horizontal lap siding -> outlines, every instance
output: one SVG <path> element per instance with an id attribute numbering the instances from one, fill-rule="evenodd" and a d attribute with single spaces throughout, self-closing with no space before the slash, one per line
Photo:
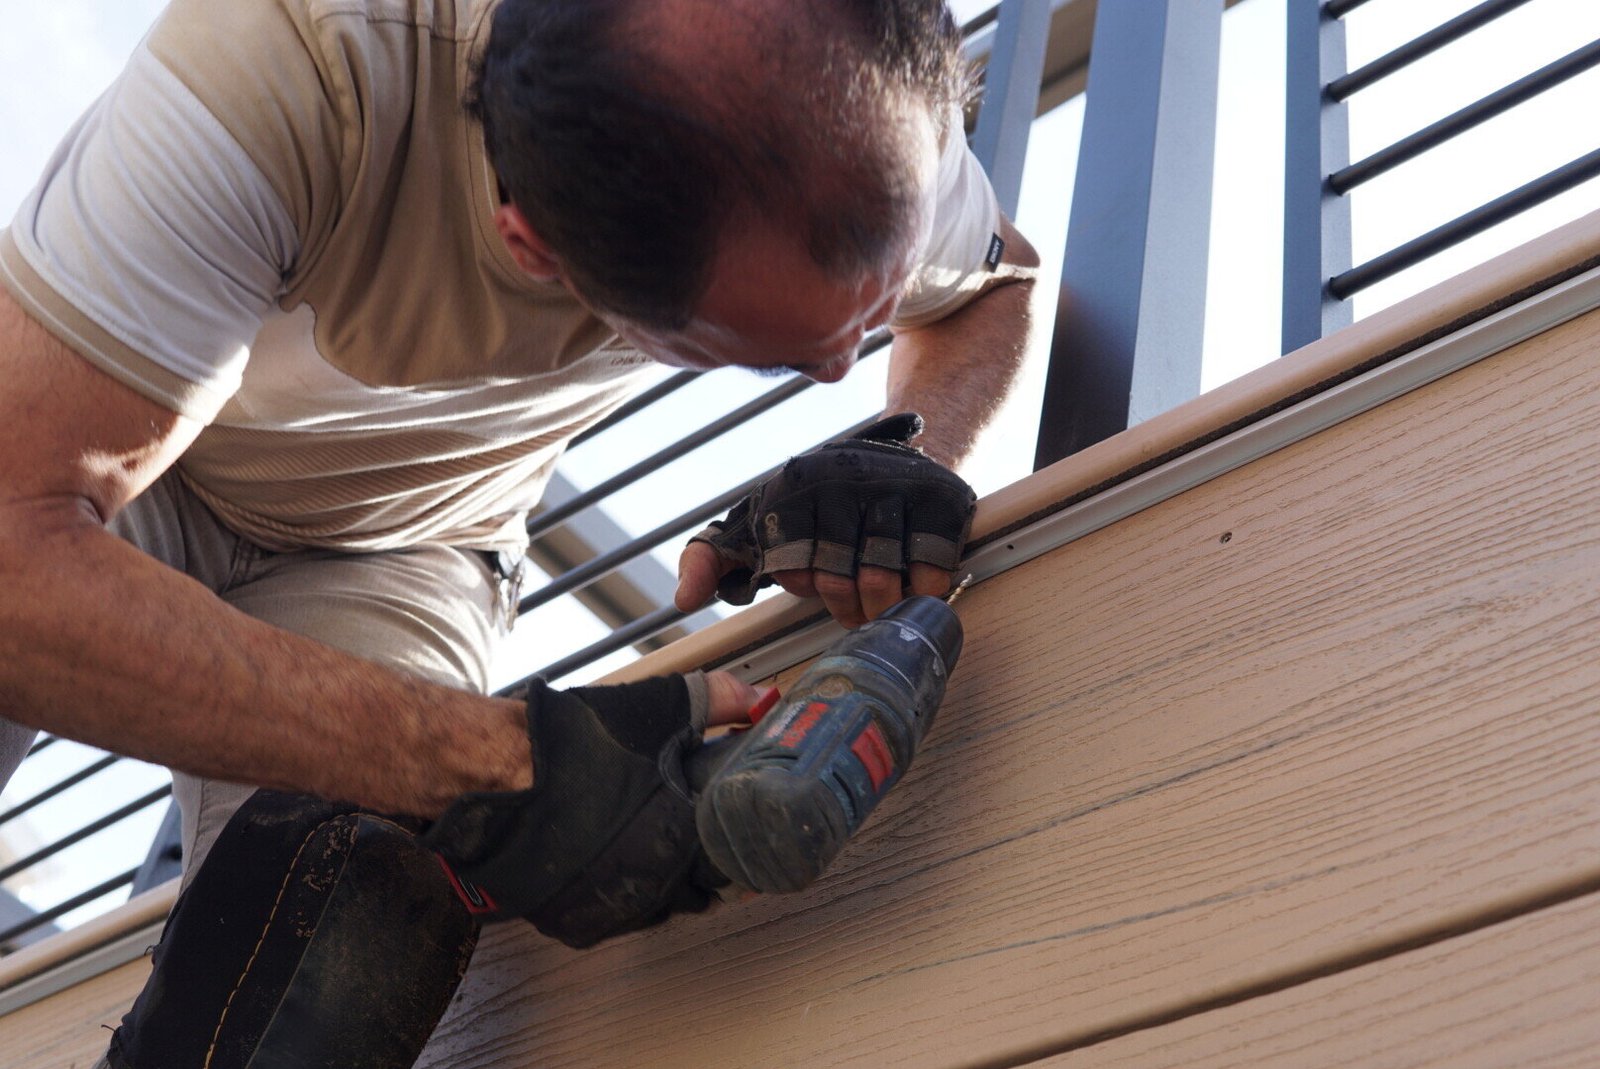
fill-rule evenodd
<path id="1" fill-rule="evenodd" d="M 7 1069 L 89 1069 L 105 1051 L 111 1034 L 108 1029 L 117 1025 L 150 972 L 147 958 L 125 964 L 0 1018 L 0 1064 Z"/>
<path id="2" fill-rule="evenodd" d="M 459 1066 L 975 1066 L 1024 1060 L 1373 957 L 1592 887 L 1600 863 L 1600 491 L 1600 316 L 1592 314 L 978 586 L 959 604 L 969 641 L 940 720 L 912 773 L 825 882 L 804 895 L 745 903 L 581 956 L 542 946 L 513 929 L 489 940 L 474 971 L 468 1008 L 445 1023 L 431 1064 Z"/>
<path id="3" fill-rule="evenodd" d="M 1194 1032 L 1198 1064 L 1234 1064 L 1205 1028 L 1218 1014 L 1263 1013 L 1292 1049 L 1300 991 L 1384 966 L 1385 955 L 1452 953 L 1463 933 L 1494 919 L 1517 947 L 1513 918 L 1592 888 L 1600 871 L 1600 497 L 1600 316 L 1594 313 L 977 586 L 960 603 L 968 644 L 943 712 L 914 769 L 823 883 L 805 894 L 739 903 L 583 954 L 548 945 L 515 925 L 491 931 L 424 1064 L 453 1067 L 965 1067 L 1026 1062 L 1091 1042 L 1058 1064 L 1167 1065 L 1187 1060 L 1135 1044 Z M 137 963 L 0 1020 L 0 1046 L 16 1069 L 72 1064 L 64 1050 L 96 1052 L 145 967 Z M 41 1048 L 44 1021 L 73 1038 Z M 1591 1031 L 1594 1019 L 1576 1009 L 1556 1015 Z M 1240 1002 L 1165 1025 L 1199 1008 Z"/>
<path id="4" fill-rule="evenodd" d="M 1600 1043 L 1596 993 L 1600 991 L 1600 895 L 1589 895 L 1432 945 L 1242 1003 L 1027 1065 L 1027 1069 L 1490 1069 L 1593 1069 Z"/>

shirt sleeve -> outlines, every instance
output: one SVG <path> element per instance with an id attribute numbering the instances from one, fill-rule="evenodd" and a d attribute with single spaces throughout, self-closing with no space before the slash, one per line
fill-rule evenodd
<path id="1" fill-rule="evenodd" d="M 929 239 L 890 326 L 898 330 L 920 327 L 949 315 L 986 290 L 996 278 L 994 271 L 998 251 L 1000 210 L 997 197 L 981 165 L 966 144 L 959 120 L 955 122 L 938 162 L 935 212 Z"/>
<path id="2" fill-rule="evenodd" d="M 8 229 L 0 234 L 0 280 L 35 318 L 91 363 L 153 401 L 200 422 L 209 422 L 238 387 L 251 343 L 282 289 L 297 248 L 294 222 L 262 173 L 195 94 L 150 51 L 147 41 L 136 50 L 123 74 L 71 130 Z"/>

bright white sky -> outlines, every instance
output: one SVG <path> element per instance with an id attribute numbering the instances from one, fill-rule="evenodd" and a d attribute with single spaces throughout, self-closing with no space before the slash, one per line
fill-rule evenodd
<path id="1" fill-rule="evenodd" d="M 1277 356 L 1281 204 L 1283 0 L 1245 0 L 1225 17 L 1204 381 L 1207 390 Z M 1595 70 L 1358 191 L 1353 199 L 1356 262 L 1362 262 L 1600 145 L 1600 70 Z M 66 128 L 106 85 L 162 6 L 161 0 L 8 0 L 0 58 L 0 221 L 8 220 Z M 1360 158 L 1600 36 L 1600 4 L 1590 0 L 1533 0 L 1499 22 L 1357 96 L 1351 104 L 1352 158 Z M 839 387 L 812 389 L 776 423 L 772 418 L 729 434 L 705 457 L 687 458 L 619 497 L 614 510 L 641 530 L 874 411 L 882 395 L 882 359 L 867 363 Z M 1049 326 L 1075 170 L 1084 101 L 1079 97 L 1036 124 L 1018 220 L 1047 261 L 1040 323 Z M 567 474 L 587 486 L 638 459 L 640 441 L 655 444 L 770 387 L 771 381 L 724 372 L 683 391 L 652 423 L 631 423 L 615 434 L 626 446 L 608 449 L 605 437 L 568 457 Z M 1593 182 L 1357 297 L 1356 315 L 1364 315 L 1600 206 L 1600 183 Z M 9 888 L 40 908 L 139 861 L 153 832 L 159 809 L 64 853 L 52 873 L 34 873 L 35 883 Z M 1346 17 L 1352 68 L 1474 6 L 1477 0 L 1373 0 Z M 1027 474 L 1037 427 L 1036 398 L 1047 352 L 1047 337 L 1031 359 L 1026 384 L 966 475 L 984 493 Z M 571 612 L 519 626 L 520 662 L 532 669 L 598 637 L 603 628 Z M 59 837 L 87 819 L 85 802 L 70 795 L 2 831 L 15 850 L 25 849 L 29 836 Z M 0 801 L 0 811 L 88 761 L 81 747 L 59 746 L 27 764 Z M 162 781 L 160 770 L 132 768 L 91 782 L 87 812 L 104 812 L 108 794 L 124 799 Z M 961 0 L 959 12 L 981 10 L 986 0 Z M 68 921 L 115 904 L 116 897 Z M 572 645 L 551 649 L 556 634 Z M 675 550 L 660 555 L 670 568 Z"/>

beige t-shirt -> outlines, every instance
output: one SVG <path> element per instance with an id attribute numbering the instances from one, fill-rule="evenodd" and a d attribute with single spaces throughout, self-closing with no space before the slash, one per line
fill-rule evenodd
<path id="1" fill-rule="evenodd" d="M 0 242 L 0 279 L 36 318 L 92 363 L 152 400 L 208 425 L 178 463 L 185 480 L 231 527 L 269 546 L 381 550 L 432 540 L 485 549 L 521 547 L 525 512 L 535 504 L 565 443 L 633 393 L 649 365 L 557 285 L 537 282 L 518 270 L 492 224 L 498 197 L 480 133 L 461 105 L 496 0 L 174 0 L 113 86 L 73 128 Z M 999 209 L 980 169 L 956 136 L 941 162 L 939 214 L 925 259 L 901 307 L 903 324 L 929 323 L 982 289 Z"/>

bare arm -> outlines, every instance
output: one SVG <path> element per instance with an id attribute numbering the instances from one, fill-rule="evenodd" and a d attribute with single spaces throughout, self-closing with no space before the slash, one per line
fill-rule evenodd
<path id="1" fill-rule="evenodd" d="M 983 429 L 992 421 L 1010 390 L 1025 356 L 1032 325 L 1031 306 L 1035 270 L 1040 262 L 1035 250 L 1004 216 L 1000 228 L 1005 250 L 997 270 L 1007 280 L 950 316 L 923 327 L 897 333 L 891 350 L 886 413 L 917 411 L 925 417 L 928 426 L 918 444 L 933 458 L 954 469 L 968 456 Z"/>
<path id="2" fill-rule="evenodd" d="M 513 790 L 531 785 L 532 773 L 521 704 L 447 688 L 379 666 L 251 619 L 105 530 L 103 524 L 164 471 L 192 441 L 200 428 L 99 372 L 27 317 L 8 294 L 0 292 L 0 487 L 0 716 L 105 748 L 205 776 L 317 794 L 396 812 L 432 817 L 465 790 Z"/>

